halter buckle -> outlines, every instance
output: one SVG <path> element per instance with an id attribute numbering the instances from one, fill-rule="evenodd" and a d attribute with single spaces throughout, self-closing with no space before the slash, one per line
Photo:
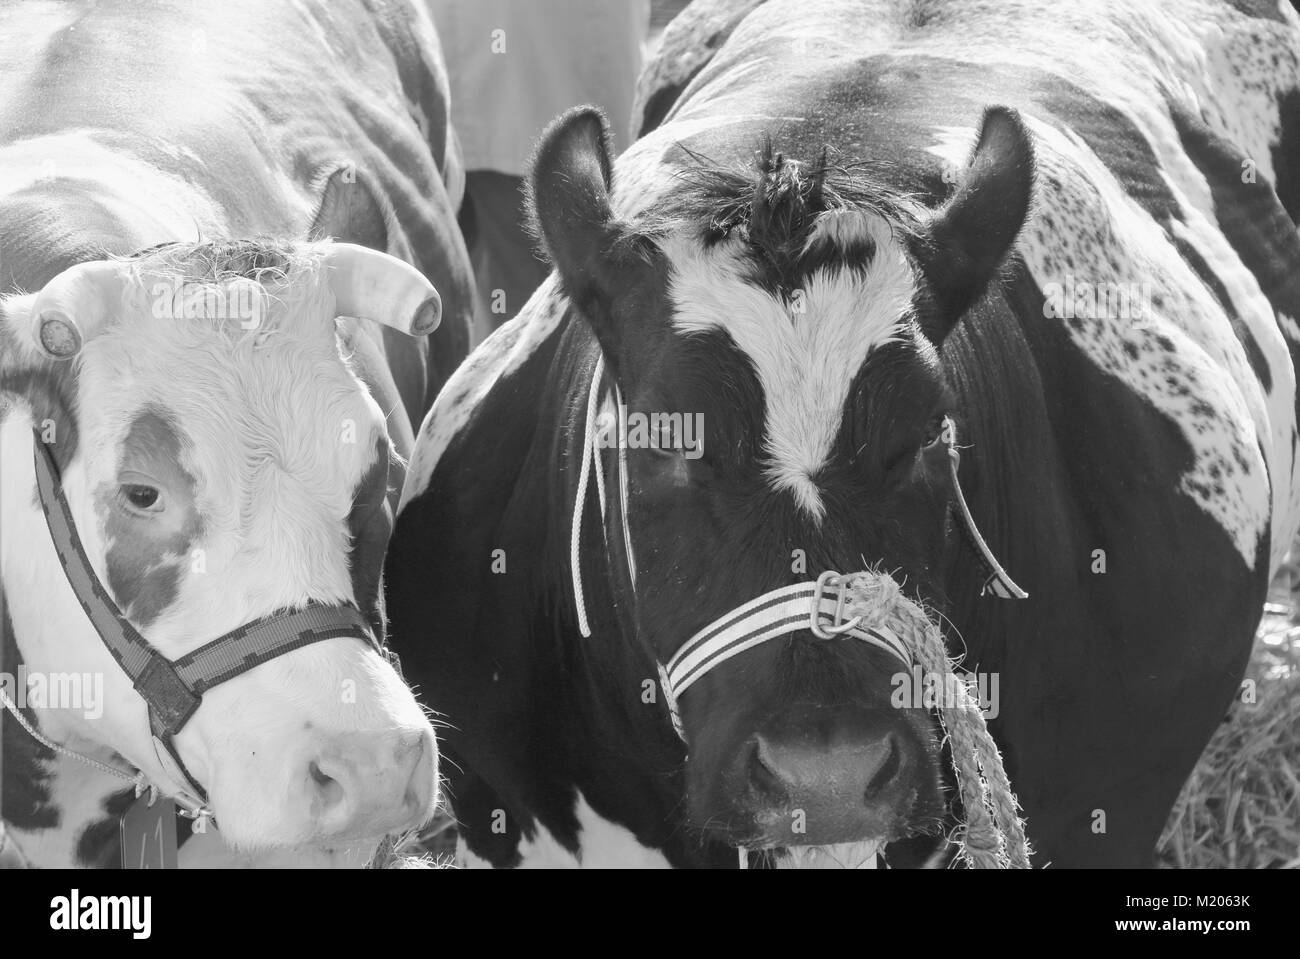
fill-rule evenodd
<path id="1" fill-rule="evenodd" d="M 814 593 L 810 601 L 810 629 L 818 639 L 832 639 L 859 626 L 863 619 L 863 615 L 858 615 L 847 621 L 843 619 L 844 611 L 848 596 L 849 577 L 841 576 L 837 571 L 824 571 L 817 579 Z M 821 604 L 827 585 L 837 587 L 836 606 L 831 625 L 826 627 L 821 621 Z"/>
<path id="2" fill-rule="evenodd" d="M 145 701 L 161 727 L 168 735 L 175 735 L 185 726 L 201 704 L 201 698 L 178 674 L 173 663 L 151 649 L 146 665 L 134 682 L 134 688 Z"/>

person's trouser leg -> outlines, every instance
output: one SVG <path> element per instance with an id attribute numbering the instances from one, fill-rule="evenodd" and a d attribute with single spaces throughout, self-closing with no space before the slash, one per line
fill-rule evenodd
<path id="1" fill-rule="evenodd" d="M 481 339 L 517 313 L 549 272 L 549 267 L 534 254 L 535 242 L 527 231 L 522 178 L 486 170 L 474 170 L 467 173 L 466 188 L 472 207 L 472 222 L 467 232 L 480 295 L 480 314 L 476 319 L 476 338 Z"/>

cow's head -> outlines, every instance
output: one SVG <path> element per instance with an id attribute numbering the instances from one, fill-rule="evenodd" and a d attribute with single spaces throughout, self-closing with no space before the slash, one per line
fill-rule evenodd
<path id="1" fill-rule="evenodd" d="M 827 571 L 872 570 L 895 579 L 912 612 L 944 605 L 942 570 L 951 493 L 940 421 L 954 410 L 940 357 L 941 342 L 994 276 L 1024 223 L 1031 197 L 1032 155 L 1028 135 L 1015 113 L 991 108 L 959 187 L 941 207 L 930 211 L 848 172 L 783 158 L 767 145 L 751 170 L 679 169 L 661 196 L 624 221 L 615 215 L 609 198 L 612 164 L 602 118 L 585 108 L 561 117 L 541 140 L 531 180 L 537 229 L 574 305 L 589 324 L 622 391 L 628 419 L 655 433 L 654 414 L 702 415 L 702 452 L 685 437 L 652 436 L 649 449 L 627 429 L 627 525 L 636 577 L 619 574 L 635 632 L 662 664 L 693 634 L 756 597 Z M 941 820 L 938 734 L 927 711 L 890 705 L 902 663 L 867 642 L 819 639 L 806 630 L 755 646 L 715 667 L 684 693 L 678 704 L 688 750 L 685 809 L 689 824 L 738 846 L 870 846 L 938 828 Z M 617 545 L 622 532 L 614 508 L 607 536 Z M 608 561 L 622 566 L 625 552 L 615 545 Z"/>
<path id="2" fill-rule="evenodd" d="M 0 299 L 0 367 L 9 413 L 1 420 L 6 596 L 23 660 L 30 671 L 103 675 L 104 701 L 93 718 L 74 710 L 53 710 L 41 720 L 56 738 L 114 750 L 163 787 L 183 788 L 152 742 L 144 703 L 102 644 L 70 588 L 46 527 L 34 486 L 33 426 L 51 446 L 84 550 L 118 607 L 153 646 L 172 661 L 243 624 L 310 603 L 357 605 L 382 630 L 378 572 L 390 528 L 390 467 L 400 469 L 382 410 L 363 381 L 361 371 L 383 361 L 372 337 L 357 334 L 357 324 L 379 323 L 421 336 L 438 324 L 437 292 L 410 265 L 353 244 L 322 242 L 171 244 L 133 257 L 80 263 L 57 274 L 36 292 Z M 431 723 L 391 665 L 358 638 L 336 636 L 286 653 L 208 691 L 175 742 L 192 777 L 207 790 L 223 838 L 237 848 L 364 846 L 386 833 L 416 826 L 430 816 L 436 796 L 437 756 Z"/>

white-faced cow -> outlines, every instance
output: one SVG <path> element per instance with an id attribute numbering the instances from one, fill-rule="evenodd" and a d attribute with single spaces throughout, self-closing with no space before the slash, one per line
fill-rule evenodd
<path id="1" fill-rule="evenodd" d="M 461 187 L 437 40 L 426 14 L 407 4 L 129 3 L 8 6 L 0 15 L 0 563 L 3 578 L 5 687 L 44 738 L 211 808 L 217 828 L 183 843 L 180 862 L 364 864 L 381 836 L 425 822 L 437 797 L 437 754 L 431 723 L 382 651 L 384 625 L 379 573 L 414 431 L 437 387 L 468 349 L 469 267 L 454 217 Z M 42 745 L 5 715 L 3 812 L 9 837 L 31 865 L 116 864 L 119 817 L 134 798 L 129 782 Z M 71 676 L 86 683 L 78 703 L 37 692 Z"/>
<path id="2" fill-rule="evenodd" d="M 1280 3 L 769 2 L 695 4 L 665 40 L 666 57 L 650 70 L 662 85 L 642 93 L 661 121 L 614 164 L 600 117 L 579 108 L 543 135 L 532 176 L 537 227 L 557 274 L 449 383 L 421 430 L 387 563 L 392 630 L 409 677 L 446 719 L 451 791 L 468 862 L 733 865 L 754 849 L 762 861 L 868 863 L 883 844 L 889 866 L 943 862 L 957 821 L 942 736 L 923 699 L 906 696 L 909 652 L 880 641 L 870 615 L 840 616 L 833 574 L 866 570 L 882 596 L 890 576 L 909 609 L 927 611 L 967 670 L 988 679 L 990 725 L 1023 808 L 1036 865 L 1146 864 L 1178 790 L 1237 691 L 1269 578 L 1296 529 L 1296 359 L 1300 311 L 1300 22 Z M 674 432 L 698 413 L 702 442 L 680 442 Z"/>

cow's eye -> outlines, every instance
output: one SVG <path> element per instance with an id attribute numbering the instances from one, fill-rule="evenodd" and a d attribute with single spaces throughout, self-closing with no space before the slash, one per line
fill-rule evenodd
<path id="1" fill-rule="evenodd" d="M 676 456 L 680 453 L 677 436 L 669 425 L 663 425 L 653 430 L 649 438 L 652 449 L 659 453 Z"/>
<path id="2" fill-rule="evenodd" d="M 138 512 L 158 512 L 162 509 L 161 492 L 155 487 L 142 484 L 122 484 L 120 488 L 121 496 L 129 508 Z"/>
<path id="3" fill-rule="evenodd" d="M 934 447 L 941 441 L 943 435 L 945 415 L 935 416 L 927 425 L 922 442 L 923 449 L 930 449 Z"/>

